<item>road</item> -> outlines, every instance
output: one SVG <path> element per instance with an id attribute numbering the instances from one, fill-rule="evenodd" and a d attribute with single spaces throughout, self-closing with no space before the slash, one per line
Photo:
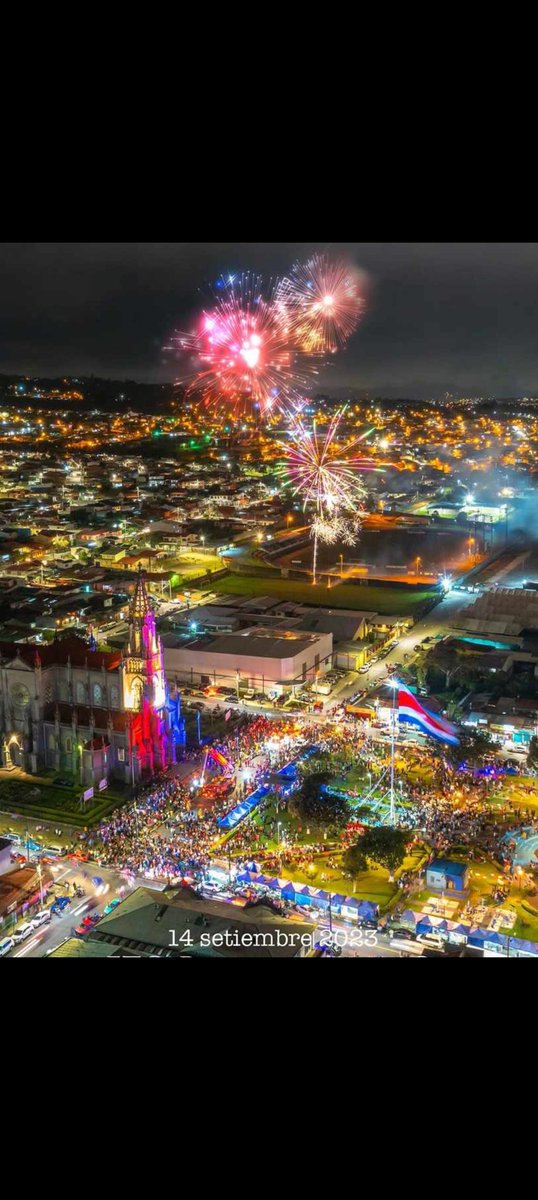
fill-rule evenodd
<path id="1" fill-rule="evenodd" d="M 61 916 L 51 915 L 51 921 L 22 943 L 16 945 L 5 958 L 40 958 L 45 956 L 72 935 L 72 931 L 88 913 L 102 914 L 107 904 L 116 896 L 123 896 L 135 887 L 149 884 L 142 876 L 132 881 L 124 872 L 90 863 L 77 864 L 66 858 L 62 858 L 49 868 L 55 879 L 55 885 L 52 890 L 57 896 L 70 894 L 71 903 Z M 85 894 L 84 900 L 72 896 L 73 884 L 84 888 Z M 166 882 L 151 880 L 152 890 L 162 890 Z M 11 930 L 4 929 L 3 936 L 11 936 Z M 94 884 L 93 879 L 101 879 L 103 884 Z M 18 924 L 27 923 L 24 917 Z"/>

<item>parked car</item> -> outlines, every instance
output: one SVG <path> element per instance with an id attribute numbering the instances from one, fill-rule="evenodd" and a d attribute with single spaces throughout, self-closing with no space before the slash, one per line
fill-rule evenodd
<path id="1" fill-rule="evenodd" d="M 389 928 L 389 938 L 395 938 L 407 940 L 415 940 L 415 933 L 407 928 Z"/>
<path id="2" fill-rule="evenodd" d="M 421 945 L 425 946 L 426 948 L 440 952 L 444 951 L 445 947 L 445 941 L 440 935 L 433 933 L 418 935 L 416 941 Z"/>
<path id="3" fill-rule="evenodd" d="M 115 897 L 107 904 L 104 910 L 104 915 L 108 915 L 121 903 L 121 899 L 119 897 Z"/>
<path id="4" fill-rule="evenodd" d="M 13 937 L 5 937 L 0 942 L 0 958 L 4 956 L 14 947 L 15 943 Z"/>
<path id="5" fill-rule="evenodd" d="M 38 928 L 47 923 L 51 920 L 51 909 L 43 909 L 34 915 L 32 919 L 32 923 L 35 928 Z"/>
<path id="6" fill-rule="evenodd" d="M 28 922 L 16 929 L 13 935 L 13 941 L 17 944 L 27 939 L 34 931 L 34 927 L 32 923 Z"/>

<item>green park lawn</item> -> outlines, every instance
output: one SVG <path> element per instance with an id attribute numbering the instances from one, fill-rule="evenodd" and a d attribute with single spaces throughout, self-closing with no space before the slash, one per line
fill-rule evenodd
<path id="1" fill-rule="evenodd" d="M 314 856 L 314 863 L 305 871 L 299 870 L 296 866 L 282 865 L 282 876 L 297 882 L 375 902 L 383 910 L 398 892 L 394 884 L 389 881 L 387 869 L 374 867 L 357 874 L 354 880 L 345 875 L 340 865 L 340 855 L 337 848 L 338 842 L 335 838 L 335 851 Z M 276 813 L 274 802 L 270 802 L 269 806 L 261 813 L 257 813 L 252 817 L 250 826 L 254 832 L 263 832 L 264 821 L 277 820 L 282 823 L 281 836 L 306 847 L 320 840 L 320 829 L 313 828 L 307 834 L 304 824 L 300 834 L 298 827 L 300 823 L 287 812 Z M 264 849 L 278 857 L 279 845 L 277 841 L 267 836 L 264 840 Z M 403 863 L 404 869 L 411 869 L 416 866 L 420 857 L 418 850 Z M 337 860 L 337 867 L 328 867 L 328 858 Z M 230 837 L 230 847 L 233 855 L 233 837 Z"/>
<path id="2" fill-rule="evenodd" d="M 505 777 L 490 793 L 492 803 L 500 805 L 511 803 L 517 807 L 538 810 L 538 779 L 528 776 L 515 778 Z"/>
<path id="3" fill-rule="evenodd" d="M 305 604 L 355 609 L 361 611 L 374 611 L 383 614 L 409 615 L 415 613 L 420 606 L 434 595 L 433 591 L 414 591 L 410 589 L 342 584 L 330 589 L 284 578 L 276 574 L 274 578 L 234 574 L 230 574 L 212 582 L 212 589 L 219 593 L 239 595 L 271 595 L 278 599 L 284 599 Z"/>
<path id="4" fill-rule="evenodd" d="M 96 824 L 116 808 L 128 798 L 128 791 L 117 788 L 110 788 L 90 801 L 83 811 L 79 803 L 81 788 L 79 784 L 64 788 L 55 786 L 52 780 L 45 777 L 39 777 L 36 781 L 0 778 L 0 811 L 19 815 L 34 820 L 57 821 L 82 828 Z"/>

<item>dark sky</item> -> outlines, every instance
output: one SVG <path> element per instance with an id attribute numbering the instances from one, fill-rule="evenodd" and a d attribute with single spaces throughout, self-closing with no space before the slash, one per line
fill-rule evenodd
<path id="1" fill-rule="evenodd" d="M 95 374 L 152 381 L 174 379 L 178 368 L 171 362 L 163 365 L 162 346 L 173 328 L 191 328 L 192 316 L 208 297 L 199 293 L 222 272 L 251 270 L 277 275 L 314 250 L 328 250 L 357 264 L 369 273 L 371 286 L 368 312 L 345 353 L 335 357 L 318 381 L 325 387 L 348 385 L 377 394 L 425 397 L 441 395 L 447 390 L 464 394 L 505 395 L 538 394 L 538 243 L 176 243 L 0 243 L 0 372 L 35 374 Z"/>

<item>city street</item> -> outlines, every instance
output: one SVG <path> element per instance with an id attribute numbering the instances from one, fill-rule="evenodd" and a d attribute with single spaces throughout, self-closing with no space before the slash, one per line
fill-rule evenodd
<path id="1" fill-rule="evenodd" d="M 60 917 L 54 914 L 49 922 L 11 950 L 6 958 L 40 958 L 45 956 L 73 934 L 73 930 L 89 913 L 102 915 L 106 906 L 117 896 L 123 896 L 133 888 L 148 882 L 142 876 L 133 883 L 126 873 L 93 864 L 77 864 L 64 857 L 50 868 L 55 880 L 54 892 L 58 896 L 70 894 L 71 902 Z M 84 899 L 71 896 L 73 885 L 83 887 L 86 894 Z M 162 890 L 165 882 L 152 880 L 151 887 L 156 890 Z M 2 935 L 11 936 L 10 928 L 5 928 Z M 101 879 L 103 884 L 94 884 L 93 879 Z M 22 918 L 17 924 L 23 925 L 26 919 Z M 95 899 L 98 904 L 90 904 Z"/>

